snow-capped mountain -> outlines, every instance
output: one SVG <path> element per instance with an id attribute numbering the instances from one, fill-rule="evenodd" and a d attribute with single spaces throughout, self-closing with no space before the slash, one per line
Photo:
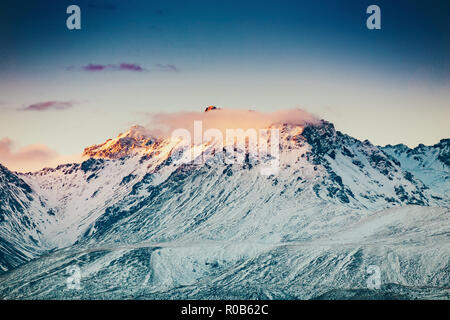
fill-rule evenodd
<path id="1" fill-rule="evenodd" d="M 50 208 L 48 211 L 43 204 L 42 199 L 31 188 L 26 182 L 10 171 L 6 168 L 0 165 L 0 250 L 0 271 L 6 271 L 19 265 L 41 254 L 51 248 L 45 242 L 42 237 L 46 232 L 49 226 L 55 224 L 54 215 Z"/>
<path id="2" fill-rule="evenodd" d="M 403 168 L 411 173 L 418 178 L 435 191 L 442 198 L 448 197 L 450 191 L 448 182 L 450 178 L 448 171 L 450 164 L 450 139 L 442 139 L 440 142 L 432 146 L 425 146 L 422 144 L 413 149 L 401 144 L 394 146 L 388 145 L 382 148 L 383 152 L 388 154 L 398 161 Z"/>
<path id="3" fill-rule="evenodd" d="M 119 134 L 117 138 L 113 139 L 108 139 L 105 143 L 89 147 L 85 149 L 83 155 L 94 158 L 115 159 L 119 159 L 137 153 L 145 153 L 155 149 L 155 145 L 156 139 L 151 137 L 150 131 L 141 126 L 133 126 L 128 132 Z"/>
<path id="4" fill-rule="evenodd" d="M 101 297 L 106 298 L 333 298 L 370 295 L 363 280 L 368 265 L 379 265 L 387 281 L 382 296 L 448 297 L 450 251 L 448 247 L 450 189 L 449 138 L 431 147 L 375 146 L 368 141 L 360 141 L 337 131 L 330 122 L 322 121 L 318 124 L 284 124 L 270 126 L 280 131 L 279 174 L 262 175 L 260 169 L 271 160 L 271 156 L 255 159 L 245 150 L 234 150 L 245 159 L 242 163 L 227 164 L 228 150 L 212 153 L 213 144 L 186 145 L 180 140 L 155 137 L 145 128 L 137 126 L 102 144 L 86 148 L 84 154 L 90 159 L 80 164 L 70 164 L 26 174 L 13 173 L 1 166 L 0 187 L 2 194 L 0 227 L 1 253 L 0 266 L 6 273 L 0 277 L 0 296 L 7 298 Z M 65 267 L 76 263 L 82 268 L 84 291 L 66 291 Z M 174 156 L 190 150 L 204 161 L 178 162 Z"/>

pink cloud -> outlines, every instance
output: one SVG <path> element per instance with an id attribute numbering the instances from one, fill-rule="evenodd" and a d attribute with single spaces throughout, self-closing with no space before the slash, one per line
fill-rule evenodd
<path id="1" fill-rule="evenodd" d="M 170 135 L 173 130 L 181 128 L 189 130 L 192 134 L 193 130 L 194 121 L 198 120 L 202 121 L 203 131 L 213 127 L 220 130 L 224 133 L 226 129 L 235 129 L 240 128 L 246 130 L 252 128 L 257 130 L 266 128 L 273 124 L 295 124 L 299 125 L 312 124 L 316 124 L 320 122 L 318 117 L 308 112 L 301 109 L 282 110 L 267 112 L 247 110 L 227 109 L 216 109 L 206 112 L 189 112 L 167 113 L 156 113 L 150 114 L 150 120 L 147 126 L 154 135 L 162 135 L 166 136 Z"/>
<path id="2" fill-rule="evenodd" d="M 36 144 L 24 147 L 17 150 L 13 151 L 14 144 L 10 138 L 7 137 L 0 139 L 0 163 L 9 169 L 15 171 L 24 172 L 37 171 L 45 167 L 55 167 L 60 164 L 69 163 L 81 162 L 84 159 L 79 155 L 61 155 L 47 146 L 40 144 Z"/>

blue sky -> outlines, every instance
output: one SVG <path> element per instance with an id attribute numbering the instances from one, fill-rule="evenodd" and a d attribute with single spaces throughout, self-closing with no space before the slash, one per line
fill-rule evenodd
<path id="1" fill-rule="evenodd" d="M 338 129 L 361 139 L 368 139 L 377 144 L 402 143 L 414 146 L 421 142 L 431 144 L 450 135 L 448 123 L 450 115 L 450 25 L 448 1 L 324 1 L 100 1 L 7 1 L 0 3 L 0 139 L 7 137 L 14 142 L 13 150 L 33 144 L 44 144 L 60 154 L 80 153 L 85 146 L 101 142 L 134 124 L 149 122 L 147 113 L 158 112 L 197 111 L 212 103 L 227 108 L 254 109 L 266 111 L 301 107 L 335 123 Z M 66 29 L 66 9 L 72 3 L 81 7 L 82 29 L 75 31 Z M 381 30 L 367 30 L 366 25 L 366 7 L 376 3 L 381 9 Z M 105 69 L 90 72 L 92 66 Z"/>

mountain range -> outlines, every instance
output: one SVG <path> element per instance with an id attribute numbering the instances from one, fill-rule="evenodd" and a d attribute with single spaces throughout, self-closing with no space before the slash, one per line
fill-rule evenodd
<path id="1" fill-rule="evenodd" d="M 332 123 L 323 120 L 313 124 L 278 124 L 270 127 L 280 131 L 278 174 L 262 175 L 260 169 L 271 158 L 253 159 L 245 148 L 236 152 L 244 155 L 245 162 L 232 164 L 226 163 L 227 150 L 210 154 L 211 143 L 203 143 L 200 149 L 205 161 L 185 163 L 174 161 L 173 154 L 196 147 L 183 145 L 177 140 L 154 136 L 145 127 L 137 126 L 102 144 L 86 148 L 83 153 L 88 159 L 82 163 L 66 164 L 32 173 L 12 172 L 0 164 L 0 297 L 4 299 L 310 299 L 347 299 L 354 298 L 409 299 L 450 298 L 450 139 L 443 139 L 435 145 L 412 148 L 402 145 L 380 147 L 337 131 Z M 81 270 L 80 290 L 70 289 L 67 284 L 68 268 L 75 265 Z M 379 289 L 368 288 L 369 266 L 375 266 L 380 270 L 381 284 Z"/>

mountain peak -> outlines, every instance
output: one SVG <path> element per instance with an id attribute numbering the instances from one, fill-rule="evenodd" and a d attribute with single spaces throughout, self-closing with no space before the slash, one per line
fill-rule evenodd
<path id="1" fill-rule="evenodd" d="M 88 157 L 97 158 L 118 159 L 133 153 L 138 153 L 144 151 L 156 141 L 156 140 L 145 127 L 136 124 L 124 133 L 120 133 L 115 139 L 109 139 L 105 142 L 103 144 L 95 145 L 85 148 L 83 155 Z"/>
<path id="2" fill-rule="evenodd" d="M 134 125 L 127 131 L 119 134 L 116 138 L 107 140 L 101 144 L 91 146 L 84 149 L 83 155 L 91 158 L 118 159 L 135 154 L 147 154 L 153 150 L 156 142 L 160 142 L 166 139 L 162 137 L 158 138 L 152 135 L 149 129 L 139 125 Z M 290 140 L 290 137 L 296 137 L 302 134 L 304 129 L 308 128 L 306 133 L 310 132 L 318 139 L 325 137 L 333 137 L 336 133 L 333 124 L 323 120 L 318 123 L 298 123 L 290 122 L 286 123 L 282 122 L 275 122 L 267 127 L 267 129 L 280 129 L 280 138 Z M 212 105 L 206 108 L 204 112 L 210 112 L 213 110 L 220 110 L 222 109 Z"/>
<path id="3" fill-rule="evenodd" d="M 209 106 L 206 108 L 205 108 L 204 112 L 208 112 L 214 110 L 219 110 L 221 109 L 213 105 L 211 105 Z"/>

